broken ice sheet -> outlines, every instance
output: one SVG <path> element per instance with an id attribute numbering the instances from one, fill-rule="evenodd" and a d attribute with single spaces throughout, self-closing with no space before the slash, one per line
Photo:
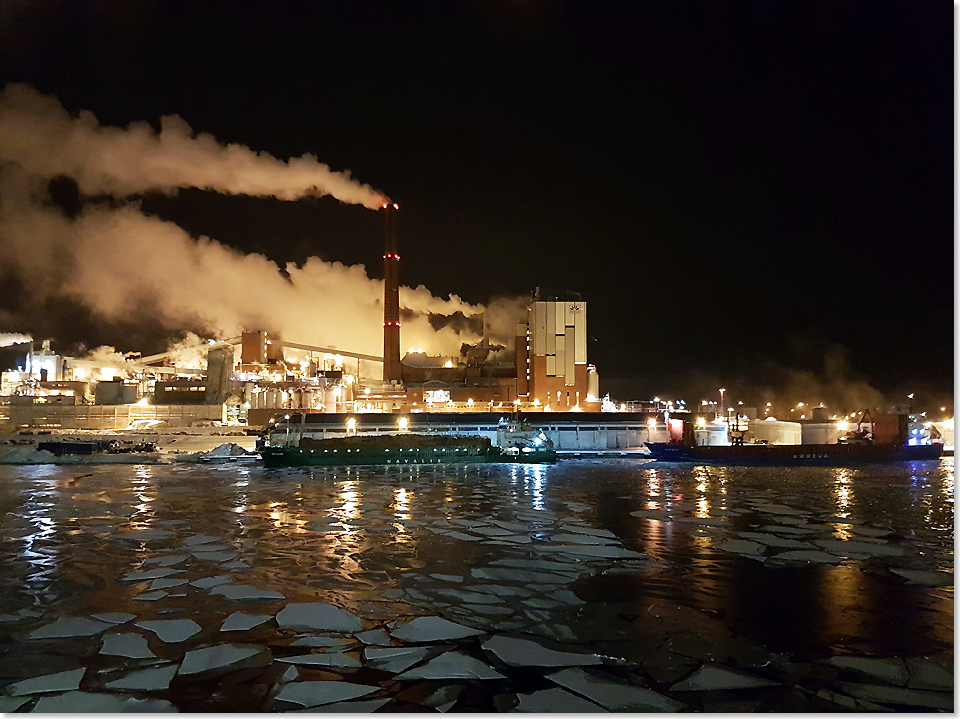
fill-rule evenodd
<path id="1" fill-rule="evenodd" d="M 602 659 L 598 655 L 556 651 L 545 647 L 531 640 L 509 637 L 497 635 L 481 643 L 482 648 L 495 654 L 501 661 L 510 666 L 543 666 L 547 667 L 593 665 L 602 664 Z"/>
<path id="2" fill-rule="evenodd" d="M 908 583 L 931 587 L 950 586 L 954 585 L 954 578 L 953 574 L 937 571 L 902 569 L 897 569 L 891 568 L 889 571 L 902 577 L 908 581 Z"/>
<path id="3" fill-rule="evenodd" d="M 15 697 L 6 697 L 0 696 L 0 714 L 13 713 L 21 706 L 33 698 L 29 696 Z"/>
<path id="4" fill-rule="evenodd" d="M 569 714 L 574 713 L 591 713 L 606 712 L 607 710 L 596 704 L 558 687 L 550 689 L 538 691 L 531 694 L 518 694 L 519 704 L 511 711 L 525 713 L 539 713 L 544 712 Z"/>
<path id="5" fill-rule="evenodd" d="M 778 686 L 778 682 L 756 677 L 713 665 L 704 665 L 688 677 L 670 687 L 670 691 L 703 691 L 741 689 L 770 686 Z"/>
<path id="6" fill-rule="evenodd" d="M 157 656 L 150 650 L 144 637 L 134 633 L 125 633 L 123 634 L 106 634 L 103 638 L 103 645 L 100 651 L 101 655 L 118 656 L 137 659 L 153 658 Z"/>
<path id="7" fill-rule="evenodd" d="M 187 652 L 177 673 L 180 677 L 201 674 L 224 673 L 254 667 L 268 666 L 272 660 L 272 656 L 269 650 L 265 647 L 255 645 L 233 644 L 221 644 Z"/>
<path id="8" fill-rule="evenodd" d="M 294 664 L 300 666 L 318 666 L 338 668 L 360 668 L 362 665 L 357 659 L 347 654 L 336 652 L 300 655 L 284 657 L 279 657 L 274 660 L 278 662 Z"/>
<path id="9" fill-rule="evenodd" d="M 279 627 L 300 630 L 314 630 L 338 632 L 348 632 L 363 631 L 362 621 L 354 615 L 330 604 L 318 602 L 312 603 L 291 603 L 278 613 L 276 617 Z"/>
<path id="10" fill-rule="evenodd" d="M 211 588 L 232 582 L 233 580 L 229 576 L 223 575 L 219 575 L 217 576 L 204 578 L 190 582 L 191 585 L 202 589 L 206 589 Z"/>
<path id="11" fill-rule="evenodd" d="M 676 712 L 684 710 L 685 706 L 679 702 L 646 688 L 624 683 L 613 679 L 600 678 L 576 668 L 570 668 L 547 676 L 546 678 L 592 700 L 607 709 L 613 711 L 651 712 L 655 711 Z"/>
<path id="12" fill-rule="evenodd" d="M 816 550 L 791 550 L 768 557 L 771 560 L 786 562 L 801 562 L 831 564 L 838 564 L 842 561 L 841 558 L 828 553 Z"/>
<path id="13" fill-rule="evenodd" d="M 475 658 L 457 651 L 449 651 L 431 660 L 422 666 L 407 671 L 397 676 L 396 680 L 431 679 L 476 679 L 480 680 L 489 679 L 501 679 L 505 677 L 488 665 Z"/>
<path id="14" fill-rule="evenodd" d="M 417 617 L 412 621 L 401 626 L 391 632 L 392 637 L 401 641 L 412 642 L 416 643 L 445 641 L 483 634 L 485 632 L 464 626 L 436 616 Z"/>
<path id="15" fill-rule="evenodd" d="M 111 627 L 110 623 L 98 621 L 83 617 L 61 617 L 52 623 L 41 627 L 33 631 L 28 638 L 33 639 L 65 638 L 95 635 Z"/>
<path id="16" fill-rule="evenodd" d="M 463 577 L 458 575 L 438 574 L 430 574 L 429 577 L 442 581 L 446 581 L 451 582 L 460 583 L 464 581 Z"/>
<path id="17" fill-rule="evenodd" d="M 186 539 L 182 542 L 182 546 L 187 547 L 192 547 L 198 545 L 208 544 L 214 542 L 219 541 L 219 537 L 207 535 L 196 535 Z"/>
<path id="18" fill-rule="evenodd" d="M 117 625 L 126 623 L 136 618 L 135 614 L 122 613 L 116 612 L 118 613 L 104 613 L 92 615 L 93 618 L 102 621 Z"/>
<path id="19" fill-rule="evenodd" d="M 166 666 L 154 667 L 132 672 L 121 678 L 106 683 L 104 688 L 111 689 L 147 691 L 163 691 L 169 688 L 170 683 L 176 674 L 178 668 L 178 664 L 171 664 Z"/>
<path id="20" fill-rule="evenodd" d="M 366 658 L 367 666 L 383 671 L 394 673 L 401 672 L 426 658 L 432 651 L 433 647 L 368 647 L 364 653 Z"/>
<path id="21" fill-rule="evenodd" d="M 4 690 L 9 696 L 20 696 L 39 693 L 77 690 L 87 669 L 82 668 L 31 678 L 8 685 Z"/>
<path id="22" fill-rule="evenodd" d="M 379 687 L 336 681 L 306 681 L 286 684 L 275 697 L 275 701 L 280 701 L 299 704 L 305 707 L 311 707 L 343 701 L 367 695 L 378 691 Z"/>
<path id="23" fill-rule="evenodd" d="M 166 567 L 173 566 L 180 563 L 189 558 L 188 555 L 169 555 L 165 556 L 155 557 L 144 560 L 144 564 L 155 565 L 162 567 Z"/>
<path id="24" fill-rule="evenodd" d="M 211 590 L 211 594 L 218 594 L 223 596 L 227 599 L 235 601 L 259 601 L 283 599 L 286 598 L 282 594 L 268 590 L 261 590 L 249 585 L 235 585 L 231 584 L 218 586 Z"/>
<path id="25" fill-rule="evenodd" d="M 828 663 L 841 669 L 845 669 L 865 676 L 899 686 L 906 685 L 910 675 L 902 659 L 898 657 L 888 658 L 866 657 L 836 656 L 830 659 Z"/>
<path id="26" fill-rule="evenodd" d="M 333 714 L 348 713 L 371 713 L 376 711 L 391 701 L 390 697 L 377 699 L 358 701 L 346 701 L 329 704 L 324 705 L 322 710 Z M 310 711 L 308 709 L 294 711 Z"/>
<path id="27" fill-rule="evenodd" d="M 261 625 L 273 619 L 273 615 L 251 615 L 241 612 L 235 612 L 226 618 L 220 630 L 221 632 L 230 631 L 245 631 Z"/>
<path id="28" fill-rule="evenodd" d="M 952 692 L 942 692 L 915 690 L 891 686 L 852 683 L 840 681 L 836 683 L 836 688 L 841 691 L 860 700 L 881 704 L 889 704 L 901 706 L 913 706 L 953 712 L 954 708 L 954 697 Z"/>
<path id="29" fill-rule="evenodd" d="M 164 568 L 153 569 L 129 573 L 120 579 L 123 581 L 130 581 L 137 582 L 167 577 L 179 573 L 185 572 L 187 570 Z"/>
<path id="30" fill-rule="evenodd" d="M 123 712 L 154 713 L 169 713 L 178 711 L 169 701 L 161 699 L 141 699 L 102 693 L 71 691 L 62 695 L 41 698 L 34 709 L 34 713 L 95 713 L 99 714 Z"/>
<path id="31" fill-rule="evenodd" d="M 829 540 L 814 540 L 814 544 L 834 554 L 845 555 L 853 553 L 881 557 L 903 556 L 905 552 L 901 547 L 894 545 L 861 541 L 853 541 Z"/>
<path id="32" fill-rule="evenodd" d="M 182 642 L 200 632 L 201 628 L 197 623 L 189 619 L 181 619 L 177 620 L 157 620 L 137 622 L 136 626 L 152 632 L 164 643 L 175 643 Z"/>
<path id="33" fill-rule="evenodd" d="M 168 596 L 168 592 L 161 590 L 150 592 L 138 595 L 132 598 L 135 600 L 144 601 L 156 601 L 164 597 Z"/>
<path id="34" fill-rule="evenodd" d="M 166 589 L 173 587 L 180 586 L 187 583 L 187 579 L 185 578 L 164 578 L 153 580 L 149 588 L 152 591 Z"/>
<path id="35" fill-rule="evenodd" d="M 646 558 L 648 555 L 621 547 L 609 545 L 584 545 L 563 544 L 559 545 L 545 545 L 537 547 L 542 551 L 561 552 L 567 554 L 603 558 Z"/>
<path id="36" fill-rule="evenodd" d="M 390 646 L 390 638 L 386 631 L 382 628 L 379 628 L 357 633 L 353 636 L 365 645 Z"/>
<path id="37" fill-rule="evenodd" d="M 197 559 L 219 563 L 220 562 L 226 562 L 236 557 L 238 553 L 235 551 L 193 551 L 192 553 Z"/>

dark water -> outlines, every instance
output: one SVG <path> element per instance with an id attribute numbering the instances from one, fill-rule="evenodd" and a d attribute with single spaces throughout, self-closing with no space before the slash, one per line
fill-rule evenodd
<path id="1" fill-rule="evenodd" d="M 178 466 L 0 467 L 0 684 L 85 666 L 82 690 L 101 691 L 105 681 L 145 662 L 102 655 L 100 637 L 30 638 L 59 617 L 85 617 L 106 612 L 136 614 L 136 622 L 189 617 L 201 630 L 187 640 L 167 643 L 129 622 L 116 631 L 143 634 L 158 662 L 178 662 L 188 650 L 232 640 L 268 646 L 276 657 L 288 650 L 295 633 L 271 623 L 246 632 L 220 632 L 220 625 L 234 612 L 274 616 L 288 603 L 324 602 L 353 613 L 370 629 L 430 614 L 489 632 L 536 638 L 550 646 L 617 657 L 616 677 L 669 694 L 671 686 L 709 660 L 736 669 L 781 666 L 780 683 L 810 662 L 823 664 L 836 655 L 904 660 L 925 656 L 953 666 L 954 459 L 937 462 L 840 468 L 735 468 L 664 465 L 634 460 L 563 460 L 555 466 L 482 465 L 455 467 L 271 470 L 233 465 Z M 258 692 L 233 694 L 232 705 L 211 685 L 202 690 L 175 681 L 164 693 L 132 693 L 138 698 L 163 697 L 183 711 L 266 709 L 281 683 L 277 661 L 251 679 Z M 523 692 L 556 686 L 525 669 L 483 696 L 464 690 L 453 710 L 491 710 Z M 805 692 L 806 704 L 768 698 L 749 708 L 780 710 L 832 710 L 810 697 L 838 678 L 835 671 Z M 214 576 L 224 583 L 281 593 L 283 598 L 232 600 L 202 582 Z M 673 693 L 689 709 L 710 711 L 744 707 L 710 703 L 703 694 Z M 368 655 L 355 648 L 364 667 L 346 681 L 377 684 L 389 675 L 369 675 Z M 416 701 L 381 683 L 396 707 L 410 709 Z M 175 574 L 142 581 L 129 574 L 165 567 Z M 339 678 L 335 673 L 301 669 L 298 680 Z"/>

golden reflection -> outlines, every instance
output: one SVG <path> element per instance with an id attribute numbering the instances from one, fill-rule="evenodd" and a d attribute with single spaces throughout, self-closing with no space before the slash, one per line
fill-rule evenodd
<path id="1" fill-rule="evenodd" d="M 409 512 L 409 502 L 413 492 L 409 492 L 404 488 L 398 488 L 394 491 L 395 509 L 395 513 L 398 518 L 407 520 L 411 519 Z"/>
<path id="2" fill-rule="evenodd" d="M 837 503 L 837 515 L 841 517 L 849 517 L 848 509 L 852 501 L 852 483 L 853 475 L 851 470 L 847 468 L 836 468 L 834 471 L 835 483 L 834 495 Z"/>
<path id="3" fill-rule="evenodd" d="M 358 481 L 346 481 L 342 483 L 342 488 L 339 495 L 342 505 L 333 509 L 333 514 L 339 518 L 343 523 L 344 529 L 342 536 L 345 539 L 350 539 L 356 534 L 356 530 L 350 525 L 349 520 L 360 518 L 359 506 L 360 494 L 357 490 Z"/>
<path id="4" fill-rule="evenodd" d="M 945 499 L 949 503 L 953 503 L 954 499 L 954 457 L 947 457 L 942 460 L 941 466 L 944 471 L 943 483 L 941 491 Z"/>
<path id="5" fill-rule="evenodd" d="M 710 507 L 708 499 L 704 496 L 705 497 L 700 497 L 697 501 L 697 508 L 694 515 L 701 518 L 705 518 L 709 517 L 709 511 Z"/>
<path id="6" fill-rule="evenodd" d="M 648 496 L 653 497 L 659 496 L 661 491 L 661 482 L 658 471 L 650 468 L 644 472 L 646 480 L 647 490 Z"/>

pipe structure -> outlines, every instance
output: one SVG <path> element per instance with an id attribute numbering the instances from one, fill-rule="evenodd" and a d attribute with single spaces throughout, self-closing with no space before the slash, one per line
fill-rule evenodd
<path id="1" fill-rule="evenodd" d="M 383 380 L 401 382 L 400 352 L 399 270 L 399 256 L 397 246 L 397 204 L 385 204 L 383 207 L 385 218 L 384 281 L 384 322 Z"/>

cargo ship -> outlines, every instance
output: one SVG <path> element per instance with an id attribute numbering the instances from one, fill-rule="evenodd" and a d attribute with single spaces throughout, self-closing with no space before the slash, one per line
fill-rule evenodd
<path id="1" fill-rule="evenodd" d="M 943 455 L 944 447 L 942 443 L 910 444 L 908 434 L 909 418 L 905 415 L 879 415 L 866 425 L 868 413 L 863 414 L 856 430 L 830 444 L 773 444 L 744 442 L 742 432 L 733 432 L 734 442 L 728 445 L 696 445 L 694 441 L 695 433 L 685 420 L 681 432 L 668 443 L 646 443 L 652 458 L 661 462 L 704 463 L 737 465 L 820 466 L 837 466 L 868 463 L 937 460 Z"/>
<path id="2" fill-rule="evenodd" d="M 282 444 L 261 446 L 259 452 L 264 464 L 268 468 L 314 466 L 460 464 L 508 462 L 513 463 L 555 463 L 557 455 L 553 447 L 522 446 L 506 447 L 493 446 L 489 438 L 480 437 L 399 433 L 319 439 L 302 438 L 296 446 Z"/>
<path id="3" fill-rule="evenodd" d="M 680 443 L 647 443 L 652 459 L 664 462 L 703 463 L 741 465 L 772 465 L 791 466 L 795 465 L 826 466 L 880 462 L 938 460 L 943 454 L 943 444 L 917 445 L 889 445 L 862 443 L 854 443 L 791 445 L 750 444 L 722 446 L 691 446 Z"/>

